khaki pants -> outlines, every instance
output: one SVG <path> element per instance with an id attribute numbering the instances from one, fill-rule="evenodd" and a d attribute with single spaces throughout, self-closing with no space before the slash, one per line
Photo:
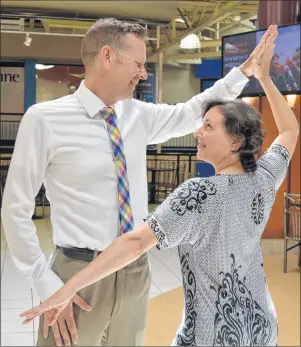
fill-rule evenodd
<path id="1" fill-rule="evenodd" d="M 76 305 L 74 305 L 74 314 L 78 332 L 78 342 L 77 346 L 142 346 L 144 343 L 148 298 L 151 280 L 148 257 L 145 253 L 137 260 L 123 269 L 79 291 L 78 294 L 92 306 L 92 311 L 86 312 L 82 310 Z M 85 261 L 77 260 L 68 258 L 60 251 L 56 249 L 53 259 L 52 270 L 65 282 L 82 269 L 89 264 Z M 43 317 L 41 317 L 39 329 L 37 346 L 56 346 L 56 345 L 51 329 L 47 340 L 43 336 Z"/>

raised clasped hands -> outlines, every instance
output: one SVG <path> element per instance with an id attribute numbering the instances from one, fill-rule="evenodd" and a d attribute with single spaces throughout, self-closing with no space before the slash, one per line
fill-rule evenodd
<path id="1" fill-rule="evenodd" d="M 252 59 L 253 73 L 254 77 L 255 77 L 259 80 L 266 78 L 270 76 L 270 68 L 273 55 L 273 52 L 275 45 L 274 43 L 278 35 L 277 29 L 269 35 L 266 40 L 262 45 L 261 51 L 261 55 Z"/>
<path id="2" fill-rule="evenodd" d="M 270 49 L 269 43 L 272 42 L 272 47 L 278 35 L 278 34 L 276 25 L 271 25 L 262 37 L 260 41 L 254 50 L 250 55 L 248 59 L 240 66 L 240 70 L 248 77 L 249 77 L 253 75 L 257 78 L 258 74 L 258 66 L 254 63 L 260 64 L 260 62 L 263 58 L 265 52 Z M 265 56 L 266 58 L 266 53 Z M 269 64 L 270 66 L 270 61 Z"/>

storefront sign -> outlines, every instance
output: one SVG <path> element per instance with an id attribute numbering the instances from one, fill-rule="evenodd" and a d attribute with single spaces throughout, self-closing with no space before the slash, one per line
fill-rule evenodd
<path id="1" fill-rule="evenodd" d="M 24 114 L 24 67 L 1 67 L 1 114 Z"/>

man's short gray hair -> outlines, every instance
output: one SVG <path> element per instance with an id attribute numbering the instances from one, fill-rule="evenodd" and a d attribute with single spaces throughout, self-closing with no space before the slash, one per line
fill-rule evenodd
<path id="1" fill-rule="evenodd" d="M 86 67 L 90 65 L 98 55 L 101 48 L 107 45 L 115 48 L 119 48 L 123 46 L 123 40 L 127 34 L 132 33 L 137 37 L 146 40 L 148 36 L 147 31 L 145 28 L 138 24 L 134 24 L 121 21 L 114 18 L 105 18 L 97 21 L 86 33 L 83 39 L 81 47 L 81 55 L 84 66 Z"/>

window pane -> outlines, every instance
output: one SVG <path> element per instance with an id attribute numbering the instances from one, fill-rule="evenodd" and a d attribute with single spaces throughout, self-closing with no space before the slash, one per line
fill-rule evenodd
<path id="1" fill-rule="evenodd" d="M 37 103 L 54 100 L 67 95 L 74 93 L 78 88 L 81 82 L 84 78 L 84 66 L 52 65 L 36 64 L 36 79 L 37 83 L 36 90 L 36 101 Z"/>

